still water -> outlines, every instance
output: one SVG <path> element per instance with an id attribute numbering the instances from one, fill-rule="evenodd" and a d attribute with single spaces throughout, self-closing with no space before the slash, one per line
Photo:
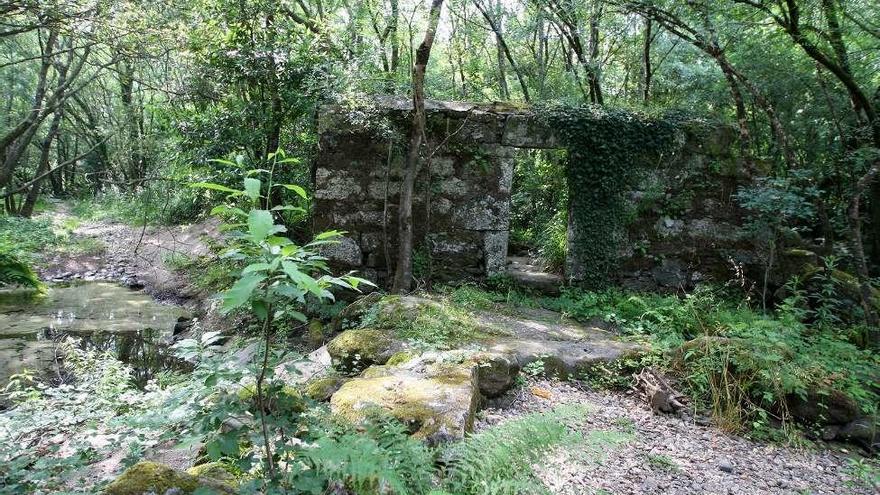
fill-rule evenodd
<path id="1" fill-rule="evenodd" d="M 141 387 L 158 372 L 176 367 L 179 363 L 168 355 L 167 346 L 178 318 L 186 318 L 190 315 L 182 308 L 158 303 L 148 295 L 116 284 L 103 282 L 85 282 L 75 285 L 50 287 L 45 295 L 37 296 L 25 291 L 0 291 L 0 390 L 4 387 L 11 375 L 28 369 L 49 379 L 60 379 L 62 374 L 58 344 L 71 336 L 80 348 L 112 352 L 117 358 L 133 367 L 135 383 Z"/>

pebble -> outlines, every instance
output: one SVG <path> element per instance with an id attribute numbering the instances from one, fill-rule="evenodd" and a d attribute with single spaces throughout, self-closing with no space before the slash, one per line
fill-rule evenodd
<path id="1" fill-rule="evenodd" d="M 591 404 L 595 406 L 582 427 L 584 432 L 599 430 L 634 432 L 634 438 L 625 444 L 605 449 L 598 460 L 591 460 L 580 451 L 570 452 L 563 448 L 555 450 L 534 467 L 537 476 L 553 495 L 576 495 L 602 493 L 625 494 L 699 495 L 757 495 L 761 494 L 798 495 L 805 493 L 813 495 L 876 495 L 880 490 L 855 483 L 848 475 L 848 456 L 829 450 L 810 450 L 764 444 L 729 434 L 713 426 L 699 426 L 668 415 L 655 415 L 635 398 L 622 394 L 588 390 L 572 383 L 530 378 L 526 386 L 490 404 L 475 425 L 477 431 L 530 413 L 546 411 L 563 404 Z M 552 392 L 551 400 L 536 397 L 528 391 L 533 385 Z M 675 469 L 649 461 L 660 454 L 675 464 Z"/>

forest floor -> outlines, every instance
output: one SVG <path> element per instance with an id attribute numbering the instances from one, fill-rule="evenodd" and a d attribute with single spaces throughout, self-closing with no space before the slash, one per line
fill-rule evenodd
<path id="1" fill-rule="evenodd" d="M 549 411 L 562 405 L 589 405 L 591 412 L 584 425 L 585 430 L 626 433 L 630 440 L 603 449 L 598 456 L 563 447 L 554 451 L 533 468 L 553 494 L 567 495 L 584 494 L 711 494 L 715 495 L 742 494 L 869 494 L 877 492 L 853 479 L 853 447 L 822 445 L 817 448 L 795 448 L 759 442 L 726 433 L 715 426 L 703 425 L 671 415 L 655 414 L 642 402 L 623 392 L 586 389 L 576 383 L 533 378 L 524 386 L 513 390 L 479 414 L 475 429 L 480 431 L 531 413 Z"/>
<path id="2" fill-rule="evenodd" d="M 479 431 L 533 412 L 547 411 L 562 404 L 592 404 L 594 411 L 585 426 L 590 429 L 623 432 L 630 436 L 628 441 L 609 449 L 599 459 L 565 448 L 552 452 L 535 470 L 541 480 L 554 494 L 630 494 L 653 493 L 684 494 L 860 494 L 877 493 L 873 487 L 855 482 L 859 474 L 856 447 L 832 444 L 798 448 L 762 443 L 726 433 L 715 426 L 699 424 L 670 415 L 656 415 L 643 403 L 623 392 L 588 390 L 573 382 L 528 378 L 524 386 L 515 388 L 480 412 L 475 428 Z M 169 257 L 180 255 L 196 257 L 210 252 L 203 236 L 218 237 L 219 226 L 215 221 L 175 227 L 135 227 L 109 220 L 82 220 L 73 231 L 73 236 L 93 238 L 105 246 L 100 252 L 73 256 L 56 254 L 45 260 L 40 274 L 47 280 L 58 282 L 72 280 L 109 280 L 144 289 L 159 300 L 200 303 L 200 296 L 192 292 L 192 284 L 170 266 Z M 46 214 L 55 222 L 69 221 L 73 214 L 62 204 Z"/>

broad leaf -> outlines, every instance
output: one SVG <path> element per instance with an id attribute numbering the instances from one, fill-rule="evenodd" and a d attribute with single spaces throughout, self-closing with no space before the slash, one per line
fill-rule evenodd
<path id="1" fill-rule="evenodd" d="M 248 177 L 244 179 L 245 193 L 251 200 L 256 201 L 262 196 L 260 194 L 262 182 L 258 179 Z"/>
<path id="2" fill-rule="evenodd" d="M 225 192 L 236 195 L 242 194 L 242 191 L 230 188 L 229 187 L 214 183 L 199 182 L 189 184 L 189 187 L 194 188 L 200 188 Z"/>
<path id="3" fill-rule="evenodd" d="M 245 275 L 241 278 L 230 288 L 223 293 L 222 298 L 224 312 L 228 312 L 243 305 L 248 302 L 253 292 L 267 277 L 263 274 L 258 274 L 254 273 Z"/>
<path id="4" fill-rule="evenodd" d="M 247 274 L 253 272 L 265 271 L 271 268 L 271 265 L 267 263 L 254 263 L 249 265 L 243 269 L 242 274 Z"/>
<path id="5" fill-rule="evenodd" d="M 298 195 L 304 199 L 309 199 L 306 190 L 302 187 L 298 185 L 294 184 L 280 184 L 279 186 L 285 188 L 294 192 Z"/>
<path id="6" fill-rule="evenodd" d="M 279 225 L 275 225 L 272 215 L 268 210 L 251 210 L 248 216 L 248 232 L 251 238 L 255 242 L 261 242 L 274 233 L 286 231 L 285 227 Z"/>
<path id="7" fill-rule="evenodd" d="M 317 234 L 314 239 L 316 241 L 331 239 L 342 236 L 346 232 L 334 230 L 327 231 Z"/>

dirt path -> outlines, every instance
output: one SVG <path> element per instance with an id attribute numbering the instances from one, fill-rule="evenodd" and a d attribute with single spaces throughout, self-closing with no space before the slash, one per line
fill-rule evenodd
<path id="1" fill-rule="evenodd" d="M 72 256 L 63 254 L 55 254 L 46 259 L 40 274 L 45 281 L 60 282 L 74 280 L 102 280 L 118 282 L 132 287 L 141 288 L 158 299 L 184 302 L 202 296 L 195 292 L 187 280 L 170 267 L 168 261 L 173 256 L 196 257 L 210 253 L 206 239 L 220 237 L 218 220 L 210 220 L 190 225 L 136 227 L 108 220 L 84 221 L 72 232 L 75 237 L 96 239 L 103 246 L 103 250 L 97 253 Z M 66 204 L 61 203 L 52 211 L 42 214 L 58 225 L 74 218 Z"/>
<path id="2" fill-rule="evenodd" d="M 823 444 L 824 450 L 797 449 L 766 444 L 727 434 L 715 427 L 700 425 L 668 415 L 655 415 L 643 404 L 624 394 L 586 390 L 572 383 L 532 379 L 528 385 L 514 391 L 483 412 L 476 426 L 477 431 L 533 412 L 546 411 L 563 404 L 590 404 L 593 410 L 584 429 L 622 432 L 631 435 L 631 441 L 607 450 L 598 458 L 573 449 L 562 449 L 552 453 L 535 471 L 553 494 L 575 495 L 588 494 L 675 494 L 749 495 L 756 494 L 849 494 L 853 495 L 878 493 L 880 486 L 870 487 L 854 483 L 850 474 L 852 449 Z"/>

